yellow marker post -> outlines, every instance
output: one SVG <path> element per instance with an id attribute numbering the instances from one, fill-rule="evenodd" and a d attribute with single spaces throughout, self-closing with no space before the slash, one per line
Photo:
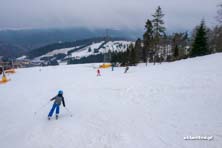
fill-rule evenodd
<path id="1" fill-rule="evenodd" d="M 2 80 L 0 80 L 0 85 L 1 83 L 5 83 L 9 81 L 11 80 L 9 78 L 8 80 L 5 74 L 4 69 L 3 72 Z"/>

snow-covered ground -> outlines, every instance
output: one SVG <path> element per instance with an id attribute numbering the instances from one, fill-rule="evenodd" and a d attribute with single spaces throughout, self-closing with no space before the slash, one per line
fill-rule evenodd
<path id="1" fill-rule="evenodd" d="M 122 51 L 126 51 L 128 46 L 131 45 L 129 44 L 134 42 L 126 41 L 110 41 L 106 43 L 104 42 L 106 41 L 101 41 L 103 42 L 95 43 L 94 43 L 80 50 L 73 53 L 71 57 L 79 57 L 77 58 L 86 57 L 91 55 L 95 55 L 101 53 L 106 53 L 110 51 L 116 51 L 120 52 Z M 103 48 L 98 49 L 100 48 L 99 47 L 104 43 Z M 93 52 L 96 50 L 99 49 L 99 52 L 97 53 Z M 91 52 L 89 52 L 89 49 L 91 49 Z"/>
<path id="2" fill-rule="evenodd" d="M 110 41 L 106 43 L 104 41 L 93 43 L 90 45 L 72 53 L 71 56 L 70 55 L 66 57 L 74 57 L 77 58 L 86 57 L 91 55 L 95 55 L 101 53 L 106 53 L 110 50 L 111 51 L 118 51 L 118 52 L 127 50 L 127 47 L 134 42 L 128 41 L 123 41 L 119 40 L 121 41 Z M 54 56 L 58 54 L 66 54 L 71 50 L 76 49 L 74 48 L 78 48 L 81 46 L 77 46 L 75 47 L 67 48 L 57 49 L 43 55 L 35 58 L 35 60 L 39 61 L 41 58 L 45 57 L 49 57 Z M 105 43 L 103 47 L 104 48 L 100 48 L 100 46 L 104 43 Z M 96 50 L 98 50 L 98 53 L 93 52 Z M 21 57 L 19 59 L 23 58 L 25 57 Z M 91 49 L 90 53 L 89 50 L 89 49 Z"/>
<path id="3" fill-rule="evenodd" d="M 0 146 L 4 148 L 108 148 L 216 148 L 220 148 L 222 144 L 222 93 L 221 89 L 222 85 L 222 54 L 216 54 L 208 56 L 201 57 L 153 66 L 151 63 L 147 68 L 144 64 L 134 67 L 130 67 L 128 74 L 123 74 L 124 68 L 116 68 L 113 72 L 109 69 L 101 70 L 102 76 L 96 78 L 96 69 L 93 69 L 93 64 L 50 67 L 40 67 L 24 69 L 18 69 L 16 74 L 8 76 L 12 79 L 9 83 L 0 86 Z M 62 106 L 59 120 L 47 120 L 47 115 L 51 107 L 52 103 L 47 104 L 50 98 L 54 96 L 60 88 L 63 90 L 67 108 L 72 111 L 73 115 L 71 118 L 68 113 Z M 183 140 L 187 136 L 214 136 L 213 140 Z"/>
<path id="4" fill-rule="evenodd" d="M 82 50 L 77 51 L 72 53 L 71 57 L 77 57 L 81 58 L 82 57 L 86 57 L 90 55 L 93 55 L 94 54 L 94 50 L 98 49 L 104 42 L 104 41 L 97 43 L 93 43 L 90 45 L 81 49 Z M 91 49 L 91 50 L 89 53 L 89 49 Z"/>
<path id="5" fill-rule="evenodd" d="M 111 41 L 107 43 L 103 46 L 106 47 L 103 49 L 106 49 L 102 52 L 108 52 L 108 50 L 113 51 L 111 52 L 116 51 L 121 52 L 122 51 L 126 51 L 128 46 L 132 43 L 133 43 L 135 42 L 125 41 L 115 41 L 111 42 Z"/>
<path id="6" fill-rule="evenodd" d="M 79 46 L 75 46 L 77 47 L 64 48 L 60 49 L 56 49 L 50 52 L 49 52 L 46 54 L 35 58 L 35 60 L 39 60 L 44 57 L 49 57 L 59 54 L 66 54 L 71 50 L 76 49 L 74 48 L 79 48 Z"/>

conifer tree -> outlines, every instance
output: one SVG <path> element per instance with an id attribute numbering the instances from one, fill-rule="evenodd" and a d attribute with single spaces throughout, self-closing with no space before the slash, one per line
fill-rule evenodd
<path id="1" fill-rule="evenodd" d="M 148 53 L 150 53 L 152 49 L 153 45 L 153 40 L 154 42 L 153 37 L 153 26 L 152 21 L 148 19 L 145 26 L 146 31 L 145 32 L 143 36 L 143 43 L 144 45 L 142 49 L 142 58 L 143 62 L 147 63 L 147 59 Z"/>
<path id="2" fill-rule="evenodd" d="M 90 46 L 88 49 L 88 52 L 92 52 L 92 50 Z"/>
<path id="3" fill-rule="evenodd" d="M 134 44 L 130 44 L 129 49 L 130 53 L 128 54 L 130 54 L 129 61 L 130 65 L 131 65 L 135 66 L 138 62 L 138 60 L 136 50 L 134 46 L 132 45 Z"/>
<path id="4" fill-rule="evenodd" d="M 200 25 L 197 29 L 194 41 L 192 45 L 191 57 L 201 56 L 209 54 L 208 44 L 207 31 L 204 20 L 202 20 Z"/>
<path id="5" fill-rule="evenodd" d="M 218 6 L 219 8 L 217 12 L 218 16 L 217 14 L 217 19 L 220 24 L 222 24 L 222 4 L 221 4 Z"/>
<path id="6" fill-rule="evenodd" d="M 158 51 L 159 49 L 160 42 L 162 38 L 163 37 L 165 36 L 165 32 L 166 28 L 164 27 L 164 23 L 163 19 L 164 15 L 160 6 L 157 7 L 159 8 L 157 8 L 155 13 L 151 16 L 153 16 L 152 24 L 153 22 L 153 27 L 154 39 L 154 43 L 155 47 L 154 47 L 157 53 L 157 49 Z"/>
<path id="7" fill-rule="evenodd" d="M 137 57 L 136 61 L 137 60 L 138 63 L 142 58 L 143 56 L 142 41 L 140 38 L 139 38 L 138 38 L 135 43 L 136 59 Z"/>
<path id="8" fill-rule="evenodd" d="M 175 58 L 178 58 L 179 54 L 179 50 L 178 45 L 176 45 L 173 51 L 175 52 L 173 54 Z"/>

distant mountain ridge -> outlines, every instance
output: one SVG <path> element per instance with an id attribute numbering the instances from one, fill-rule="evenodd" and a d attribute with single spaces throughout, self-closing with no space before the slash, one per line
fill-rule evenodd
<path id="1" fill-rule="evenodd" d="M 0 40 L 0 56 L 7 58 L 17 57 L 22 55 L 26 53 L 27 51 L 26 49 L 22 47 L 17 45 L 11 44 L 5 42 L 1 42 Z"/>
<path id="2" fill-rule="evenodd" d="M 80 56 L 81 57 L 82 55 L 85 56 L 91 55 L 95 53 L 103 52 L 105 52 L 101 50 L 107 50 L 106 52 L 109 50 L 115 50 L 117 49 L 122 50 L 127 48 L 128 44 L 132 43 L 130 42 L 132 41 L 122 38 L 113 38 L 100 37 L 96 38 L 92 38 L 83 40 L 79 40 L 72 42 L 63 42 L 51 44 L 32 50 L 26 54 L 29 59 L 34 59 L 38 58 L 39 60 L 44 57 L 56 57 L 61 54 L 64 55 L 63 58 L 67 57 L 71 57 L 76 56 L 76 57 Z"/>
<path id="3" fill-rule="evenodd" d="M 0 56 L 12 58 L 15 58 L 27 53 L 28 52 L 32 50 L 38 49 L 40 51 L 38 52 L 35 51 L 30 53 L 29 54 L 31 58 L 34 54 L 41 53 L 41 51 L 44 55 L 44 51 L 40 48 L 45 47 L 50 51 L 51 45 L 53 49 L 54 47 L 55 46 L 62 47 L 64 42 L 66 45 L 71 44 L 69 45 L 76 44 L 74 41 L 85 40 L 90 38 L 93 39 L 98 38 L 102 36 L 111 36 L 114 38 L 116 38 L 128 40 L 134 40 L 139 37 L 143 34 L 139 31 L 134 31 L 126 29 L 121 30 L 109 29 L 108 30 L 104 29 L 98 29 L 76 28 L 66 28 L 64 29 L 40 29 L 18 30 L 0 30 Z"/>
<path id="4" fill-rule="evenodd" d="M 108 35 L 113 37 L 115 38 L 117 37 L 122 38 L 133 39 L 133 40 L 141 36 L 143 34 L 139 31 L 135 31 L 126 29 L 119 30 L 111 29 L 105 30 L 107 29 L 98 29 L 78 28 L 66 28 L 62 29 L 39 29 L 19 30 L 1 30 L 0 33 L 0 41 L 5 42 L 11 44 L 18 45 L 29 50 L 35 49 L 46 45 L 58 42 L 71 42 L 77 40 L 81 40 L 91 38 L 99 37 Z"/>

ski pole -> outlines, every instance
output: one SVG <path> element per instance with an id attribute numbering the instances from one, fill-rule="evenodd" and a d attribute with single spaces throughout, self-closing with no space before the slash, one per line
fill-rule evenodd
<path id="1" fill-rule="evenodd" d="M 48 102 L 40 107 L 39 108 L 38 110 L 45 108 L 50 102 L 49 100 Z M 35 111 L 34 113 L 36 116 L 37 112 L 37 111 Z"/>
<path id="2" fill-rule="evenodd" d="M 66 110 L 70 115 L 72 118 L 72 113 L 69 109 L 65 107 Z"/>

